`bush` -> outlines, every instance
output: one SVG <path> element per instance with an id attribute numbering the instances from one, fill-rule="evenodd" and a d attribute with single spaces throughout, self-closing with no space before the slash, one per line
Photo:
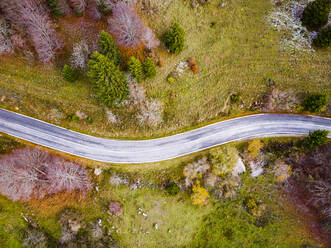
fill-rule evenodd
<path id="1" fill-rule="evenodd" d="M 170 182 L 172 183 L 167 184 L 165 188 L 168 194 L 172 196 L 176 195 L 180 192 L 180 188 L 179 187 L 175 182 Z"/>
<path id="2" fill-rule="evenodd" d="M 302 105 L 304 109 L 305 110 L 314 113 L 318 113 L 322 111 L 323 111 L 327 104 L 328 100 L 328 94 L 318 93 L 314 93 L 316 94 L 310 94 L 312 95 L 308 96 L 303 100 Z"/>
<path id="3" fill-rule="evenodd" d="M 318 48 L 326 48 L 331 46 L 331 26 L 329 26 L 323 29 L 322 30 L 313 41 L 313 45 Z"/>
<path id="4" fill-rule="evenodd" d="M 122 56 L 120 51 L 110 34 L 102 30 L 99 36 L 99 40 L 98 44 L 101 54 L 105 55 L 108 58 L 116 65 L 118 66 L 120 65 L 122 60 Z"/>
<path id="5" fill-rule="evenodd" d="M 148 57 L 143 65 L 143 68 L 145 77 L 150 78 L 155 77 L 156 75 L 156 67 L 152 59 Z"/>
<path id="6" fill-rule="evenodd" d="M 220 176 L 224 176 L 231 172 L 235 166 L 238 159 L 239 158 L 237 149 L 232 146 L 226 145 L 216 148 L 214 148 L 210 150 L 211 160 L 213 166 L 213 170 L 214 174 Z"/>
<path id="7" fill-rule="evenodd" d="M 237 104 L 240 102 L 240 95 L 238 94 L 232 94 L 230 98 L 231 102 Z"/>
<path id="8" fill-rule="evenodd" d="M 304 138 L 303 143 L 303 147 L 309 150 L 312 150 L 316 148 L 321 146 L 327 142 L 328 138 L 329 131 L 325 130 L 315 130 L 317 131 L 310 132 L 308 136 Z"/>
<path id="9" fill-rule="evenodd" d="M 303 13 L 301 20 L 303 25 L 306 26 L 309 31 L 317 30 L 327 24 L 330 11 L 331 7 L 331 1 L 329 0 L 316 0 L 316 1 L 308 3 L 308 4 L 304 10 Z"/>
<path id="10" fill-rule="evenodd" d="M 192 188 L 193 194 L 191 195 L 191 199 L 194 205 L 200 206 L 207 205 L 209 202 L 210 195 L 209 195 L 208 191 L 204 188 L 200 186 L 200 182 L 197 180 L 195 184 Z"/>
<path id="11" fill-rule="evenodd" d="M 47 3 L 50 8 L 53 15 L 58 16 L 58 17 L 63 16 L 63 13 L 60 12 L 57 7 L 57 0 L 47 0 Z"/>
<path id="12" fill-rule="evenodd" d="M 171 27 L 164 35 L 164 43 L 171 53 L 177 54 L 181 52 L 182 51 L 184 47 L 185 37 L 185 33 L 183 29 L 179 24 L 176 23 L 171 26 Z"/>
<path id="13" fill-rule="evenodd" d="M 78 78 L 79 75 L 77 71 L 69 66 L 68 65 L 64 65 L 62 72 L 62 76 L 66 81 L 71 82 L 75 82 Z"/>
<path id="14" fill-rule="evenodd" d="M 99 98 L 106 106 L 111 107 L 116 107 L 124 100 L 128 98 L 128 86 L 124 75 L 114 63 L 105 56 L 97 52 L 95 52 L 92 56 L 88 64 L 89 70 L 87 74 L 90 79 L 94 84 L 96 89 L 96 93 Z"/>
<path id="15" fill-rule="evenodd" d="M 139 59 L 135 58 L 136 57 L 131 57 L 129 61 L 128 62 L 128 69 L 131 74 L 135 77 L 138 82 L 142 82 L 144 78 L 143 68 L 142 64 Z"/>

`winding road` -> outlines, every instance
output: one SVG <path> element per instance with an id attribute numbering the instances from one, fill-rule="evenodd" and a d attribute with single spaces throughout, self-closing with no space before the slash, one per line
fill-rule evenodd
<path id="1" fill-rule="evenodd" d="M 233 141 L 262 137 L 281 136 L 294 136 L 307 134 L 313 130 L 322 129 L 331 131 L 331 118 L 312 116 L 284 114 L 259 114 L 236 118 L 220 122 L 190 131 L 162 138 L 155 139 L 134 141 L 105 139 L 91 136 L 68 130 L 36 119 L 12 112 L 6 110 L 0 109 L 0 132 L 40 145 L 77 156 L 102 162 L 117 163 L 141 163 L 156 162 L 171 159 L 203 150 Z"/>

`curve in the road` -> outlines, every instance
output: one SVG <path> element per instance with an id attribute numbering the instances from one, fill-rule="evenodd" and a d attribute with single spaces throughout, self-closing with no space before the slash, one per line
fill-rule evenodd
<path id="1" fill-rule="evenodd" d="M 220 122 L 187 132 L 162 138 L 136 141 L 116 140 L 100 138 L 87 135 L 68 130 L 36 119 L 12 112 L 6 110 L 0 109 L 0 132 L 40 145 L 70 154 L 81 157 L 103 162 L 116 163 L 141 163 L 156 162 L 171 159 L 203 150 L 219 145 L 238 140 L 242 140 L 261 137 L 282 136 L 294 136 L 307 134 L 313 130 L 322 129 L 331 131 L 331 118 L 312 116 L 284 114 L 259 114 L 236 118 Z"/>

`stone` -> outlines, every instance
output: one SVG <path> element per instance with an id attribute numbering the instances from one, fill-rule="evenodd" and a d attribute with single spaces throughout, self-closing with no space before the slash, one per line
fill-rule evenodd
<path id="1" fill-rule="evenodd" d="M 116 115 L 111 112 L 111 110 L 107 109 L 106 110 L 106 115 L 108 122 L 109 122 L 113 124 L 117 123 L 118 121 L 118 119 Z"/>
<path id="2" fill-rule="evenodd" d="M 94 169 L 94 173 L 97 177 L 98 176 L 102 173 L 102 169 L 100 168 L 96 168 Z"/>
<path id="3" fill-rule="evenodd" d="M 240 174 L 244 173 L 246 170 L 246 168 L 241 158 L 239 157 L 235 166 L 233 169 L 232 174 L 234 176 L 238 176 Z"/>
<path id="4" fill-rule="evenodd" d="M 119 216 L 123 213 L 124 209 L 122 205 L 119 202 L 115 201 L 114 201 L 109 203 L 109 213 L 112 215 Z"/>
<path id="5" fill-rule="evenodd" d="M 262 163 L 258 161 L 252 161 L 249 163 L 251 170 L 251 177 L 257 177 L 262 174 L 264 170 L 263 167 Z"/>
<path id="6" fill-rule="evenodd" d="M 75 115 L 81 120 L 84 120 L 88 118 L 87 114 L 81 110 L 77 110 L 79 111 L 76 111 Z"/>
<path id="7" fill-rule="evenodd" d="M 4 94 L 1 98 L 1 102 L 4 102 L 6 100 L 6 96 Z"/>

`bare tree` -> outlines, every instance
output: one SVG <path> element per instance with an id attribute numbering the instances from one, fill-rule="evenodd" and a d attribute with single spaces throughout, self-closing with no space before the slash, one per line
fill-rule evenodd
<path id="1" fill-rule="evenodd" d="M 0 0 L 0 6 L 5 13 L 5 17 L 13 23 L 24 28 L 26 32 L 32 40 L 37 53 L 39 57 L 42 62 L 49 62 L 54 56 L 57 49 L 61 48 L 62 44 L 59 39 L 55 31 L 52 26 L 47 10 L 44 5 L 44 4 L 37 0 Z"/>
<path id="2" fill-rule="evenodd" d="M 99 21 L 101 19 L 102 15 L 99 10 L 98 5 L 98 1 L 100 0 L 87 0 L 87 11 L 88 17 L 95 21 Z"/>
<path id="3" fill-rule="evenodd" d="M 68 161 L 65 161 L 61 159 L 56 159 L 52 165 L 48 167 L 47 174 L 48 179 L 52 181 L 49 191 L 53 194 L 53 193 L 57 193 L 67 191 L 69 192 L 78 191 L 83 193 L 90 190 L 92 187 L 92 185 L 87 174 L 87 171 L 80 166 L 79 164 Z"/>
<path id="4" fill-rule="evenodd" d="M 53 156 L 46 152 L 39 149 L 24 148 L 13 151 L 12 153 L 1 157 L 0 162 L 0 193 L 15 201 L 20 200 L 27 201 L 33 198 L 42 198 L 48 195 L 68 191 L 70 192 L 75 191 L 83 193 L 90 190 L 92 186 L 86 170 L 78 164 L 67 161 L 59 157 Z"/>
<path id="5" fill-rule="evenodd" d="M 78 13 L 80 13 L 84 12 L 86 7 L 86 3 L 85 0 L 69 0 L 70 4 L 74 10 Z"/>
<path id="6" fill-rule="evenodd" d="M 86 41 L 82 40 L 81 42 L 74 44 L 72 54 L 70 58 L 70 62 L 73 67 L 80 70 L 85 70 L 86 68 L 86 67 L 90 53 L 89 47 Z"/>
<path id="7" fill-rule="evenodd" d="M 137 14 L 134 6 L 124 2 L 118 2 L 112 9 L 112 16 L 108 20 L 110 27 L 110 31 L 113 35 L 117 43 L 122 46 L 133 49 L 143 45 L 150 49 L 152 49 L 158 46 L 159 42 L 156 38 L 151 29 L 145 26 L 144 25 Z"/>
<path id="8" fill-rule="evenodd" d="M 12 52 L 13 48 L 12 43 L 9 36 L 9 33 L 6 22 L 1 18 L 0 19 L 0 54 L 3 53 L 8 53 Z"/>
<path id="9" fill-rule="evenodd" d="M 66 16 L 70 14 L 71 12 L 70 6 L 68 4 L 67 0 L 57 0 L 56 3 L 56 7 L 58 11 L 62 14 Z"/>

